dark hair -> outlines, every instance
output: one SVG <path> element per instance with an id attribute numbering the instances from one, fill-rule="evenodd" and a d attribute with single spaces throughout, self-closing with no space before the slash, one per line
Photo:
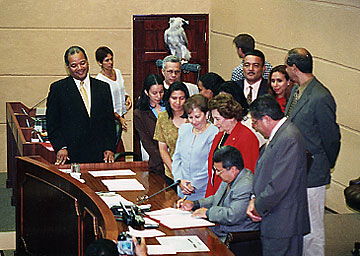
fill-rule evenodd
<path id="1" fill-rule="evenodd" d="M 255 47 L 255 41 L 253 37 L 251 35 L 247 34 L 240 34 L 233 39 L 233 43 L 235 44 L 238 49 L 241 48 L 243 53 L 245 54 L 250 51 L 252 51 Z"/>
<path id="2" fill-rule="evenodd" d="M 277 96 L 271 85 L 271 80 L 272 74 L 278 72 L 284 75 L 284 76 L 287 82 L 288 80 L 289 82 L 290 78 L 286 70 L 286 66 L 284 65 L 279 65 L 273 68 L 272 69 L 268 77 L 267 86 L 268 92 L 269 94 L 274 96 L 275 97 Z M 289 85 L 286 89 L 285 94 L 285 98 L 287 101 L 289 97 L 291 93 L 291 91 L 292 85 Z"/>
<path id="3" fill-rule="evenodd" d="M 274 96 L 267 94 L 259 97 L 254 101 L 250 104 L 250 112 L 251 116 L 255 118 L 260 120 L 264 116 L 268 115 L 271 119 L 275 120 L 279 120 L 284 117 L 284 113 L 282 111 L 280 106 L 276 100 Z"/>
<path id="4" fill-rule="evenodd" d="M 232 146 L 224 146 L 214 151 L 213 157 L 213 162 L 216 163 L 222 162 L 222 167 L 228 169 L 228 171 L 231 167 L 236 166 L 238 170 L 242 170 L 244 167 L 243 158 L 240 151 L 234 147 Z"/>
<path id="5" fill-rule="evenodd" d="M 149 74 L 145 79 L 143 83 L 143 86 L 142 91 L 137 104 L 136 107 L 136 108 L 141 110 L 143 111 L 150 110 L 150 106 L 149 108 L 150 103 L 150 99 L 148 95 L 145 92 L 149 93 L 150 89 L 153 85 L 161 84 L 163 85 L 164 78 L 155 74 Z"/>
<path id="6" fill-rule="evenodd" d="M 186 100 L 187 99 L 189 98 L 189 93 L 187 88 L 185 84 L 181 82 L 173 82 L 175 83 L 171 84 L 169 88 L 166 92 L 164 97 L 165 107 L 166 105 L 166 110 L 170 119 L 173 119 L 174 115 L 169 102 L 169 99 L 172 93 L 172 92 L 177 91 L 179 90 L 184 92 Z M 185 118 L 187 117 L 185 113 L 184 113 L 185 115 L 181 116 Z"/>
<path id="7" fill-rule="evenodd" d="M 223 92 L 231 94 L 234 98 L 242 107 L 242 115 L 243 117 L 247 115 L 249 106 L 245 97 L 244 94 L 243 90 L 233 81 L 227 81 L 223 83 L 222 83 L 219 88 L 219 93 Z"/>
<path id="8" fill-rule="evenodd" d="M 189 98 L 187 100 L 183 106 L 183 108 L 185 112 L 187 115 L 191 113 L 195 108 L 197 108 L 202 112 L 205 114 L 208 112 L 208 99 L 202 95 L 200 94 L 196 94 L 194 95 L 193 95 Z"/>
<path id="9" fill-rule="evenodd" d="M 210 72 L 201 76 L 199 80 L 200 80 L 205 88 L 211 90 L 213 94 L 213 96 L 216 96 L 219 92 L 219 85 L 224 82 L 224 79 L 219 75 L 215 73 L 211 72 Z"/>
<path id="10" fill-rule="evenodd" d="M 107 56 L 109 53 L 112 57 L 113 55 L 113 53 L 111 49 L 105 46 L 101 46 L 103 47 L 100 47 L 96 50 L 95 55 L 97 62 L 102 63 L 103 61 Z"/>
<path id="11" fill-rule="evenodd" d="M 117 247 L 117 245 L 112 241 L 108 239 L 98 239 L 91 243 L 86 250 L 85 256 L 118 256 L 119 254 Z"/>
<path id="12" fill-rule="evenodd" d="M 251 55 L 252 56 L 256 56 L 260 58 L 261 58 L 262 62 L 262 66 L 264 66 L 265 62 L 265 57 L 263 53 L 264 52 L 262 52 L 259 50 L 255 49 L 246 53 L 244 59 L 247 56 Z"/>
<path id="13" fill-rule="evenodd" d="M 242 118 L 242 108 L 240 104 L 236 101 L 232 95 L 226 93 L 220 93 L 209 101 L 209 110 L 217 110 L 221 116 L 227 119 L 230 119 L 235 118 L 239 122 Z"/>
<path id="14" fill-rule="evenodd" d="M 306 73 L 312 73 L 313 67 L 313 63 L 312 56 L 306 49 L 302 48 L 294 48 L 288 52 L 288 54 L 286 62 L 287 65 L 291 66 L 295 64 L 296 66 L 301 72 Z"/>
<path id="15" fill-rule="evenodd" d="M 68 65 L 69 67 L 69 59 L 68 61 L 69 55 L 72 55 L 77 54 L 81 52 L 82 52 L 86 60 L 88 60 L 85 50 L 79 46 L 72 46 L 70 47 L 66 50 L 66 51 L 64 55 L 64 59 L 67 67 Z"/>

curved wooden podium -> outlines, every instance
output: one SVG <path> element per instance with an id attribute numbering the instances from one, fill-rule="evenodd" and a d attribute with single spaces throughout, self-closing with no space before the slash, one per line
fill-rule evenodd
<path id="1" fill-rule="evenodd" d="M 113 240 L 117 240 L 118 232 L 118 226 L 112 213 L 108 207 L 93 190 L 86 185 L 74 179 L 67 174 L 60 171 L 55 167 L 27 157 L 19 157 L 16 162 L 17 166 L 17 178 L 16 193 L 17 197 L 16 218 L 17 253 L 21 255 L 29 253 L 31 255 L 84 255 L 85 250 L 90 243 L 99 238 L 107 238 Z"/>

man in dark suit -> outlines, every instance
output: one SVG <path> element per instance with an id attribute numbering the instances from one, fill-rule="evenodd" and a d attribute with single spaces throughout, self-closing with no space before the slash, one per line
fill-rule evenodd
<path id="1" fill-rule="evenodd" d="M 258 230 L 258 224 L 252 222 L 250 218 L 246 215 L 246 211 L 249 201 L 253 180 L 253 173 L 248 169 L 244 168 L 243 158 L 239 150 L 231 146 L 224 146 L 215 151 L 213 157 L 215 174 L 221 178 L 222 182 L 216 194 L 209 197 L 194 201 L 180 199 L 176 204 L 180 209 L 188 211 L 194 210 L 193 216 L 196 216 L 209 219 L 209 221 L 220 224 L 210 228 L 223 242 L 229 232 L 251 231 Z"/>
<path id="2" fill-rule="evenodd" d="M 69 72 L 70 76 L 66 78 L 53 83 L 50 87 L 49 94 L 47 100 L 47 112 L 46 114 L 49 139 L 57 155 L 57 159 L 55 164 L 64 164 L 68 159 L 70 163 L 96 162 L 114 162 L 115 140 L 114 114 L 110 89 L 108 84 L 88 76 L 89 67 L 87 57 L 85 52 L 81 47 L 75 46 L 71 46 L 65 53 L 65 62 Z"/>
<path id="3" fill-rule="evenodd" d="M 241 88 L 247 101 L 249 105 L 253 101 L 258 97 L 262 95 L 267 94 L 267 81 L 262 76 L 266 68 L 264 64 L 265 62 L 265 56 L 261 51 L 257 50 L 253 50 L 246 53 L 244 59 L 243 70 L 245 79 L 236 81 L 237 85 Z"/>
<path id="4" fill-rule="evenodd" d="M 253 187 L 253 193 L 247 211 L 248 216 L 255 222 L 261 221 L 260 227 L 263 250 L 263 256 L 275 255 L 278 256 L 284 255 L 301 256 L 303 247 L 303 235 L 310 231 L 306 188 L 306 155 L 304 143 L 302 136 L 298 129 L 289 121 L 284 117 L 281 109 L 275 98 L 269 95 L 264 95 L 255 100 L 250 106 L 250 112 L 254 128 L 268 138 L 269 142 L 262 149 L 256 166 Z"/>
<path id="5" fill-rule="evenodd" d="M 330 169 L 334 167 L 340 148 L 340 133 L 338 124 L 336 122 L 336 104 L 329 90 L 325 87 L 312 75 L 313 63 L 311 54 L 305 48 L 296 48 L 289 51 L 286 57 L 286 68 L 291 80 L 299 84 L 293 88 L 285 113 L 289 118 L 297 127 L 304 137 L 306 149 L 312 154 L 312 163 L 309 170 L 307 180 L 307 188 L 311 226 L 311 233 L 304 237 L 304 249 L 305 255 L 310 255 L 323 256 L 325 244 L 324 223 L 325 185 L 330 184 Z"/>

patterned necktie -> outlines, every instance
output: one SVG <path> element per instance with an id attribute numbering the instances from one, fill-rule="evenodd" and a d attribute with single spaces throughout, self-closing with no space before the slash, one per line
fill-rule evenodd
<path id="1" fill-rule="evenodd" d="M 290 105 L 287 113 L 286 114 L 287 116 L 291 116 L 290 115 L 299 99 L 299 87 L 297 87 L 295 92 L 294 93 L 292 98 L 291 99 Z"/>
<path id="2" fill-rule="evenodd" d="M 252 102 L 252 89 L 253 89 L 250 85 L 249 88 L 249 92 L 247 96 L 247 103 L 250 105 Z"/>
<path id="3" fill-rule="evenodd" d="M 80 83 L 81 87 L 80 85 L 80 92 L 84 103 L 86 108 L 89 115 L 90 117 L 90 113 L 89 102 L 87 93 L 84 87 L 84 83 L 82 80 Z"/>

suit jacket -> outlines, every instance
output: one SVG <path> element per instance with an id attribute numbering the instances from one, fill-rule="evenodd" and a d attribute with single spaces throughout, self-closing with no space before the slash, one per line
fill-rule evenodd
<path id="1" fill-rule="evenodd" d="M 313 160 L 308 175 L 308 187 L 315 187 L 324 185 L 330 183 L 330 168 L 334 167 L 340 148 L 340 139 L 341 137 L 338 124 L 336 122 L 336 104 L 329 90 L 322 85 L 315 77 L 307 86 L 288 118 L 293 122 L 303 135 L 305 142 L 306 149 L 312 154 Z M 287 114 L 294 93 L 297 87 L 294 87 L 286 108 L 285 114 Z"/>
<path id="2" fill-rule="evenodd" d="M 251 130 L 245 126 L 239 121 L 234 128 L 231 133 L 228 137 L 223 146 L 229 145 L 237 148 L 241 152 L 243 159 L 245 168 L 249 169 L 254 172 L 257 159 L 259 155 L 259 142 L 257 138 Z M 221 182 L 222 182 L 221 178 L 216 175 L 213 171 L 213 155 L 219 144 L 225 132 L 219 132 L 215 137 L 212 144 L 209 154 L 208 161 L 208 172 L 209 176 L 207 188 L 205 197 L 207 197 L 215 194 L 219 187 Z"/>
<path id="3" fill-rule="evenodd" d="M 256 97 L 256 98 L 265 94 L 268 94 L 267 85 L 267 80 L 263 79 L 261 80 L 263 81 L 261 81 L 257 96 Z M 244 80 L 239 80 L 234 82 L 240 87 L 243 92 L 244 88 Z M 246 99 L 246 94 L 245 97 Z"/>
<path id="4" fill-rule="evenodd" d="M 149 169 L 156 172 L 160 174 L 164 174 L 164 165 L 160 154 L 158 145 L 158 141 L 153 139 L 157 119 L 152 111 L 150 110 L 143 111 L 139 109 L 135 109 L 134 114 L 134 126 L 139 135 L 142 144 L 149 155 Z"/>
<path id="5" fill-rule="evenodd" d="M 69 154 L 70 162 L 76 162 L 80 163 L 87 162 L 102 162 L 104 157 L 103 152 L 108 149 L 115 153 L 115 130 L 114 113 L 110 89 L 108 84 L 90 77 L 91 103 L 90 118 L 88 114 L 80 93 L 72 77 L 65 78 L 51 84 L 47 100 L 47 110 L 46 114 L 49 139 L 56 152 L 66 146 Z"/>
<path id="6" fill-rule="evenodd" d="M 259 228 L 258 223 L 255 223 L 247 216 L 246 211 L 248 206 L 253 180 L 253 175 L 251 171 L 244 168 L 240 172 L 231 185 L 230 189 L 223 200 L 221 200 L 226 190 L 228 183 L 222 182 L 218 190 L 215 195 L 193 202 L 196 206 L 208 208 L 207 215 L 209 221 L 220 224 L 211 228 L 217 236 L 225 236 L 230 232 L 249 231 L 258 230 Z"/>
<path id="7" fill-rule="evenodd" d="M 263 147 L 256 166 L 254 179 L 253 190 L 255 194 L 255 208 L 262 217 L 260 227 L 262 236 L 273 238 L 287 238 L 296 235 L 302 235 L 308 233 L 310 229 L 307 200 L 306 179 L 306 159 L 305 148 L 302 136 L 294 124 L 287 120 L 278 130 L 270 142 L 267 147 Z"/>

